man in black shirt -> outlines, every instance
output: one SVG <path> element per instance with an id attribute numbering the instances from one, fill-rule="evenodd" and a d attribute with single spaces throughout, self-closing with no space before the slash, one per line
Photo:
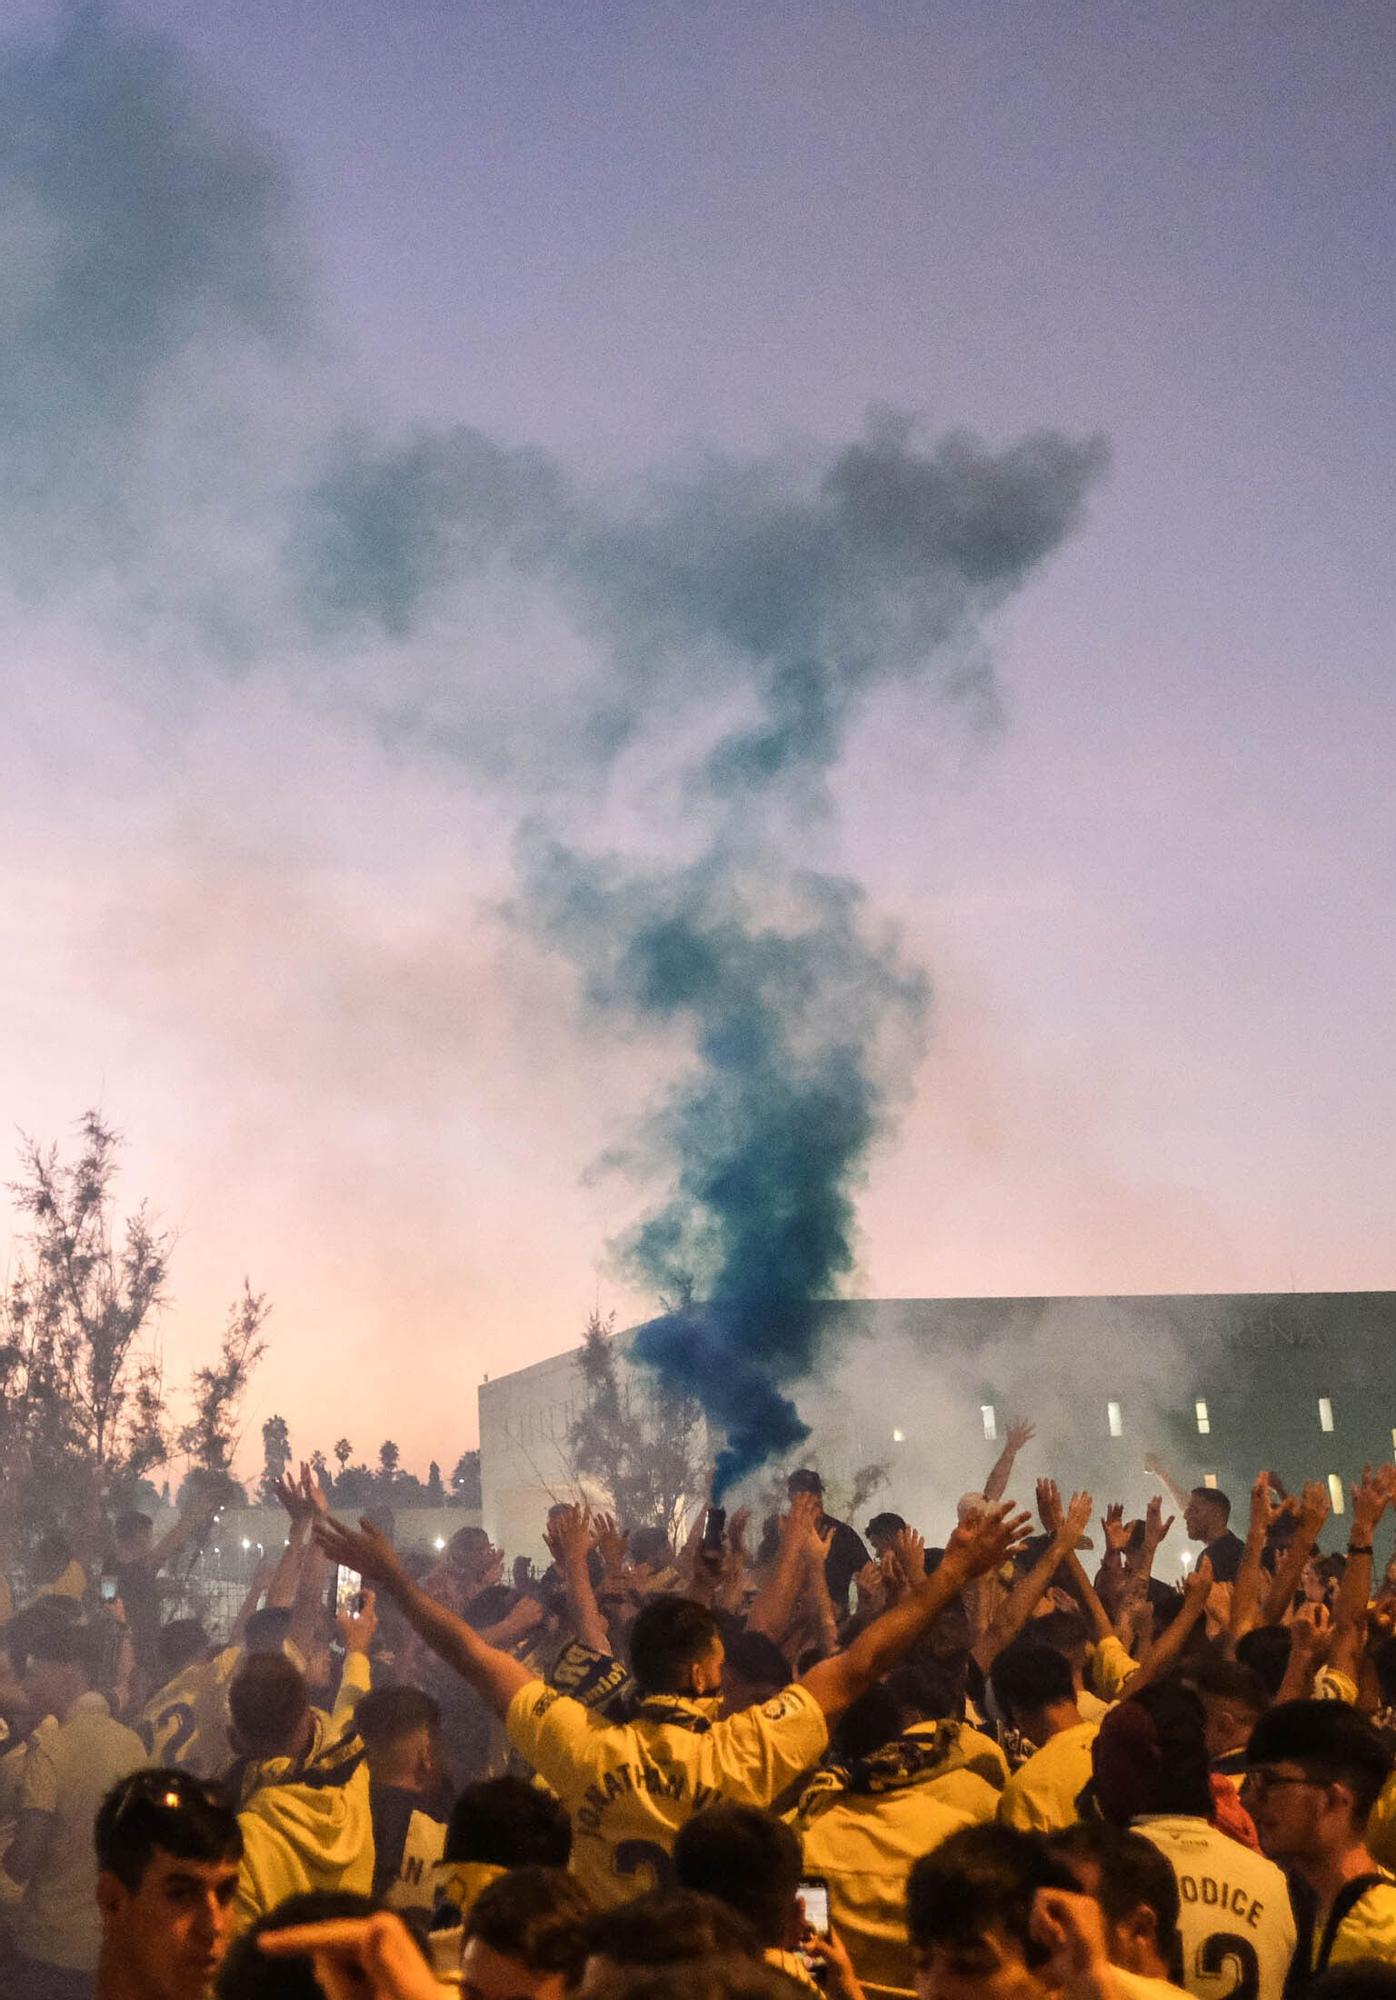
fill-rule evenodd
<path id="1" fill-rule="evenodd" d="M 1210 1560 L 1215 1583 L 1235 1583 L 1246 1544 L 1228 1528 L 1231 1506 L 1228 1496 L 1215 1488 L 1200 1485 L 1189 1492 L 1184 1514 L 1184 1524 L 1190 1540 L 1205 1544 L 1203 1554 Z"/>
<path id="2" fill-rule="evenodd" d="M 791 1497 L 800 1492 L 814 1493 L 821 1503 L 819 1531 L 822 1535 L 833 1529 L 825 1566 L 827 1586 L 836 1614 L 845 1615 L 849 1607 L 849 1591 L 853 1577 L 871 1560 L 861 1538 L 851 1526 L 823 1512 L 823 1484 L 819 1474 L 812 1469 L 806 1468 L 790 1473 L 786 1489 Z"/>

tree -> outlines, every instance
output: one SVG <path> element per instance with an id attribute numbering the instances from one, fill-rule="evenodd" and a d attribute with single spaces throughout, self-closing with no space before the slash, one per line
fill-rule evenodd
<path id="1" fill-rule="evenodd" d="M 231 1313 L 218 1360 L 194 1373 L 192 1419 L 175 1431 L 168 1412 L 154 1332 L 165 1304 L 172 1237 L 158 1226 L 144 1202 L 119 1223 L 114 1188 L 121 1137 L 93 1110 L 80 1120 L 75 1158 L 26 1138 L 22 1145 L 20 1178 L 9 1190 L 27 1223 L 15 1270 L 0 1301 L 0 1536 L 6 1557 L 22 1535 L 59 1527 L 90 1553 L 103 1538 L 102 1513 L 155 1497 L 147 1476 L 167 1463 L 176 1444 L 196 1456 L 195 1470 L 225 1471 L 236 1441 L 236 1409 L 261 1349 L 259 1330 L 266 1304 L 247 1289 Z"/>
<path id="2" fill-rule="evenodd" d="M 456 1504 L 466 1508 L 477 1510 L 482 1506 L 482 1494 L 480 1472 L 480 1455 L 478 1449 L 464 1451 L 454 1468 L 451 1478 L 452 1495 Z"/>
<path id="3" fill-rule="evenodd" d="M 330 1483 L 327 1461 L 324 1454 L 321 1450 L 317 1449 L 311 1453 L 309 1463 L 317 1483 L 323 1488 L 328 1490 Z"/>
<path id="4" fill-rule="evenodd" d="M 579 1360 L 584 1399 L 567 1433 L 573 1477 L 600 1490 L 618 1519 L 628 1527 L 660 1525 L 671 1538 L 679 1533 L 685 1512 L 703 1488 L 706 1435 L 700 1408 L 695 1400 L 674 1396 L 649 1379 L 621 1382 L 614 1345 L 614 1313 L 604 1320 L 594 1309 L 587 1324 Z"/>
<path id="5" fill-rule="evenodd" d="M 440 1467 L 433 1459 L 429 1464 L 428 1477 L 424 1491 L 425 1503 L 432 1507 L 443 1507 L 446 1503 L 446 1495 Z"/>
<path id="6" fill-rule="evenodd" d="M 197 1369 L 193 1379 L 195 1415 L 179 1432 L 179 1447 L 191 1460 L 190 1472 L 182 1489 L 182 1497 L 206 1496 L 221 1505 L 235 1504 L 243 1493 L 231 1470 L 240 1438 L 238 1423 L 242 1402 L 253 1372 L 266 1350 L 262 1332 L 269 1309 L 264 1295 L 254 1294 L 245 1279 L 242 1294 L 231 1306 L 217 1362 Z M 263 1425 L 264 1444 L 270 1425 Z"/>
<path id="7" fill-rule="evenodd" d="M 352 1456 L 353 1447 L 349 1439 L 341 1437 L 333 1448 L 333 1455 L 341 1474 L 346 1469 Z"/>
<path id="8" fill-rule="evenodd" d="M 391 1486 L 398 1478 L 400 1463 L 400 1449 L 393 1440 L 385 1440 L 380 1446 L 379 1452 L 378 1479 L 382 1485 Z"/>
<path id="9" fill-rule="evenodd" d="M 274 1414 L 262 1424 L 264 1467 L 259 1486 L 259 1494 L 263 1504 L 277 1505 L 277 1488 L 292 1460 L 289 1428 L 284 1418 Z"/>

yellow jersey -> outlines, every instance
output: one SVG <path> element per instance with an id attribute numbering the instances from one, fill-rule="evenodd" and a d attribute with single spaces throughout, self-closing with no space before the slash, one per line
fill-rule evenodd
<path id="1" fill-rule="evenodd" d="M 1363 1960 L 1379 1960 L 1387 1964 L 1396 1963 L 1396 1880 L 1389 1878 L 1379 1883 L 1373 1883 L 1345 1915 L 1337 1928 L 1327 1960 L 1329 1966 Z M 1315 1965 L 1322 1940 L 1323 1925 L 1315 1924 L 1312 1942 L 1312 1953 Z"/>
<path id="2" fill-rule="evenodd" d="M 600 1908 L 622 1903 L 670 1879 L 672 1845 L 680 1827 L 707 1806 L 723 1801 L 766 1807 L 821 1759 L 829 1741 L 824 1712 L 801 1684 L 794 1684 L 772 1699 L 724 1718 L 715 1718 L 716 1703 L 653 1695 L 641 1701 L 629 1723 L 614 1724 L 538 1679 L 521 1688 L 509 1706 L 505 1726 L 512 1745 L 556 1793 L 570 1814 L 575 1835 L 571 1867 Z"/>
<path id="3" fill-rule="evenodd" d="M 1002 1822 L 1022 1830 L 1046 1832 L 1070 1826 L 1080 1819 L 1079 1797 L 1092 1777 L 1092 1746 L 1099 1727 L 1098 1721 L 1083 1721 L 1053 1735 L 1011 1775 L 1004 1790 L 997 1815 Z"/>
<path id="4" fill-rule="evenodd" d="M 1006 1768 L 997 1745 L 962 1723 L 924 1722 L 842 1773 L 820 1773 L 802 1800 L 794 1824 L 802 1838 L 805 1873 L 824 1877 L 829 1885 L 831 1923 L 850 1954 L 858 1978 L 869 1993 L 906 1995 L 914 1988 L 914 1969 L 905 1916 L 906 1883 L 913 1862 L 956 1830 L 993 1818 Z M 986 1768 L 999 1782 L 979 1774 Z"/>
<path id="5" fill-rule="evenodd" d="M 241 1646 L 228 1646 L 210 1660 L 195 1662 L 172 1677 L 149 1701 L 135 1725 L 155 1765 L 183 1768 L 206 1780 L 216 1778 L 228 1769 L 234 1757 L 229 1736 L 228 1688 L 243 1655 Z"/>

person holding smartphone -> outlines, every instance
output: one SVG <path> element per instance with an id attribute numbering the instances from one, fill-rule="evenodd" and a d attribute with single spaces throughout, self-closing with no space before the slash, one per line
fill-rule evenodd
<path id="1" fill-rule="evenodd" d="M 814 1986 L 840 2000 L 862 2000 L 862 1990 L 851 1963 L 830 1922 L 828 1884 L 820 1877 L 806 1873 L 799 1837 L 788 1824 L 761 1808 L 721 1803 L 698 1814 L 680 1830 L 673 1853 L 675 1877 L 681 1887 L 712 1896 L 744 1917 L 756 1935 L 767 1963 L 806 1986 Z"/>

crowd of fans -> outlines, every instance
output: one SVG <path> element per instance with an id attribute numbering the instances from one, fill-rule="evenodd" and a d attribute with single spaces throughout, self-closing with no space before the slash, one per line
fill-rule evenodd
<path id="1" fill-rule="evenodd" d="M 337 1523 L 309 1470 L 281 1484 L 288 1538 L 221 1645 L 187 1616 L 161 1621 L 161 1569 L 189 1521 L 159 1548 L 138 1516 L 116 1522 L 114 1584 L 97 1593 L 61 1544 L 39 1550 L 25 1604 L 0 1629 L 0 1994 L 45 2000 L 438 2000 L 444 1986 L 471 2000 L 733 2000 L 823 1990 L 839 2000 L 914 1992 L 926 2000 L 1159 2000 L 1181 1989 L 1204 2000 L 1375 2000 L 1396 1990 L 1396 1580 L 1373 1563 L 1377 1527 L 1396 1497 L 1396 1467 L 1365 1471 L 1352 1487 L 1343 1549 L 1319 1552 L 1331 1505 L 1326 1483 L 1287 1495 L 1268 1471 L 1256 1476 L 1242 1536 L 1220 1491 L 1181 1491 L 1153 1461 L 1198 1555 L 1178 1588 L 1152 1574 L 1174 1520 L 1156 1497 L 1139 1520 L 1039 1480 L 1035 1519 L 1006 1499 L 1022 1426 L 939 1548 L 890 1511 L 857 1529 L 828 1515 L 816 1473 L 791 1474 L 786 1510 L 765 1524 L 700 1518 L 686 1547 L 571 1504 L 551 1508 L 544 1574 L 464 1527 L 429 1573 L 416 1577 L 381 1527 Z"/>

